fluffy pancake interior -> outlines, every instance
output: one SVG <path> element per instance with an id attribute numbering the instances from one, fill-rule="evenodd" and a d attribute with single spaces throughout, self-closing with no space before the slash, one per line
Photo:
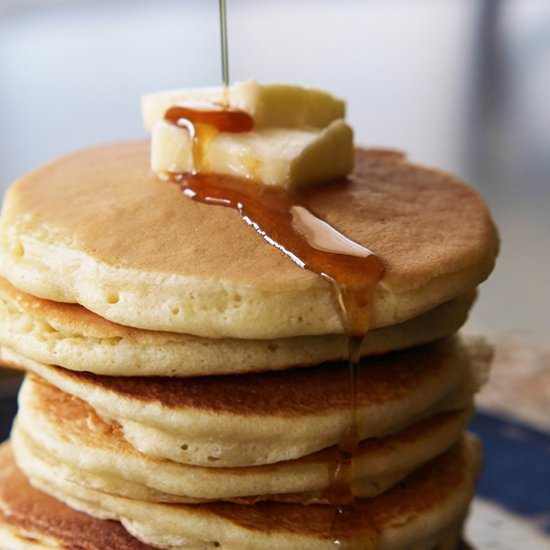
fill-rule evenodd
<path id="1" fill-rule="evenodd" d="M 37 361 L 61 366 L 68 369 L 112 376 L 184 376 L 239 373 L 282 369 L 294 366 L 316 365 L 329 360 L 338 360 L 347 358 L 347 340 L 343 335 L 309 336 L 268 340 L 211 339 L 179 334 L 135 329 L 110 322 L 76 304 L 65 304 L 41 299 L 17 290 L 4 279 L 0 278 L 0 343 Z M 397 325 L 370 331 L 362 344 L 362 355 L 376 355 L 411 347 L 452 335 L 464 323 L 476 293 L 470 292 L 456 300 L 442 305 L 418 317 Z"/>

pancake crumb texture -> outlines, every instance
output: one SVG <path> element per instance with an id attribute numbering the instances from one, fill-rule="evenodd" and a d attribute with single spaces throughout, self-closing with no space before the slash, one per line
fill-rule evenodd
<path id="1" fill-rule="evenodd" d="M 304 366 L 317 365 L 326 361 L 346 359 L 347 341 L 344 335 L 310 336 L 267 340 L 212 339 L 174 333 L 148 331 L 128 327 L 110 322 L 76 304 L 66 304 L 37 298 L 16 289 L 4 279 L 0 278 L 0 344 L 8 347 L 37 361 L 64 367 L 68 369 L 112 376 L 196 376 L 286 369 L 290 366 Z M 408 348 L 446 337 L 456 332 L 465 321 L 475 298 L 475 292 L 469 292 L 457 299 L 439 306 L 418 317 L 397 325 L 370 331 L 362 345 L 362 356 L 377 355 Z"/>
<path id="2" fill-rule="evenodd" d="M 205 205 L 181 197 L 178 185 L 157 181 L 148 169 L 148 144 L 132 143 L 94 148 L 54 161 L 20 179 L 6 193 L 0 220 L 0 274 L 21 290 L 60 302 L 79 303 L 105 318 L 128 326 L 218 338 L 265 339 L 344 332 L 331 285 L 315 274 L 299 268 L 274 248 L 269 246 L 230 209 Z M 415 165 L 399 157 L 358 149 L 355 172 L 349 181 L 323 186 L 312 200 L 309 208 L 350 238 L 374 251 L 384 262 L 387 274 L 377 288 L 373 306 L 372 329 L 403 322 L 471 290 L 487 277 L 493 266 L 498 247 L 496 232 L 488 211 L 478 194 L 446 173 Z"/>

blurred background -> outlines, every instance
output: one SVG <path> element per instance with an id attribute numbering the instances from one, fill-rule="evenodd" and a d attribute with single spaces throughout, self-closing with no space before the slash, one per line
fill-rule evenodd
<path id="1" fill-rule="evenodd" d="M 540 431 L 492 440 L 501 428 L 479 421 L 476 427 L 495 447 L 515 441 L 525 457 L 525 437 L 538 449 L 545 448 L 546 466 L 533 484 L 548 482 L 546 496 L 530 513 L 540 525 L 550 530 L 550 440 L 543 439 L 550 429 L 550 290 L 550 1 L 544 0 L 228 0 L 230 75 L 233 81 L 245 79 L 302 83 L 326 88 L 348 100 L 349 116 L 360 144 L 402 148 L 417 162 L 442 167 L 473 183 L 489 203 L 502 235 L 502 250 L 494 276 L 482 288 L 481 297 L 468 324 L 468 330 L 494 336 L 508 377 L 499 391 L 484 398 L 491 410 L 509 411 L 504 403 L 522 397 L 513 408 L 515 416 Z M 217 0 L 0 0 L 0 193 L 18 175 L 70 150 L 104 142 L 146 137 L 141 124 L 139 97 L 147 91 L 220 84 L 219 22 Z M 503 479 L 486 479 L 481 492 L 496 491 Z M 7 378 L 0 378 L 0 396 L 14 391 Z M 526 493 L 522 513 L 534 498 L 524 485 L 515 491 Z M 506 475 L 514 477 L 522 464 L 507 464 Z M 531 377 L 526 382 L 517 377 L 518 368 Z M 14 405 L 10 403 L 0 413 L 7 418 Z"/>
<path id="2" fill-rule="evenodd" d="M 349 117 L 361 144 L 390 146 L 406 150 L 415 161 L 443 167 L 474 183 L 488 201 L 501 231 L 503 245 L 497 271 L 486 285 L 471 320 L 472 330 L 519 334 L 544 344 L 550 329 L 550 251 L 545 241 L 550 234 L 550 1 L 544 0 L 252 0 L 228 0 L 230 70 L 232 81 L 253 77 L 262 81 L 299 82 L 326 88 L 348 99 Z M 145 136 L 140 119 L 139 98 L 145 92 L 179 87 L 213 85 L 221 83 L 217 0 L 128 0 L 0 0 L 0 192 L 18 175 L 52 158 L 88 145 Z"/>

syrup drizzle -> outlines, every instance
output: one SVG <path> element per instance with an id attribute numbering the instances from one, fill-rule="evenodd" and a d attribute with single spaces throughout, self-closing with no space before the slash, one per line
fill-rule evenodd
<path id="1" fill-rule="evenodd" d="M 201 173 L 209 170 L 206 164 L 206 152 L 209 142 L 220 132 L 242 133 L 254 130 L 254 119 L 246 112 L 227 108 L 222 105 L 212 105 L 210 109 L 206 110 L 183 106 L 176 106 L 168 109 L 164 116 L 165 121 L 187 130 L 193 141 L 193 174 Z"/>
<path id="2" fill-rule="evenodd" d="M 315 272 L 332 284 L 348 343 L 350 401 L 350 419 L 348 427 L 340 440 L 330 477 L 330 485 L 323 495 L 324 499 L 336 506 L 335 517 L 330 531 L 335 547 L 348 550 L 360 547 L 344 538 L 342 528 L 354 502 L 352 462 L 360 441 L 357 413 L 357 380 L 361 345 L 369 328 L 374 290 L 384 273 L 384 267 L 380 259 L 367 248 L 349 239 L 329 224 L 315 215 L 308 206 L 312 191 L 292 194 L 281 188 L 262 185 L 252 181 L 219 174 L 209 174 L 204 160 L 207 143 L 219 132 L 244 132 L 253 130 L 254 122 L 249 113 L 215 106 L 210 110 L 201 110 L 184 107 L 173 107 L 167 111 L 165 118 L 168 122 L 188 129 L 193 139 L 194 172 L 190 174 L 171 174 L 171 179 L 179 183 L 185 196 L 203 203 L 228 207 L 237 210 L 243 220 L 268 242 L 302 268 Z M 376 548 L 377 526 L 371 525 L 368 533 L 370 548 Z M 367 532 L 365 532 L 360 546 L 365 547 Z"/>
<path id="3" fill-rule="evenodd" d="M 189 126 L 185 121 L 191 122 L 191 128 L 196 128 L 197 125 L 207 125 L 212 127 L 218 132 L 225 132 L 238 133 L 249 132 L 254 129 L 254 121 L 250 114 L 243 111 L 232 109 L 222 106 L 214 109 L 215 105 L 208 110 L 204 110 L 182 106 L 178 106 L 168 109 L 164 116 L 165 120 L 175 125 L 183 126 L 189 130 Z"/>

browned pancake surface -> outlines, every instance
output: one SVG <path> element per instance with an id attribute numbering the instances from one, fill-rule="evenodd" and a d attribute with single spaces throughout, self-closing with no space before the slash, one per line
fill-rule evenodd
<path id="1" fill-rule="evenodd" d="M 183 409 L 194 409 L 245 414 L 277 416 L 288 416 L 314 414 L 325 411 L 346 409 L 350 407 L 350 385 L 346 363 L 331 363 L 304 369 L 297 368 L 279 372 L 171 379 L 155 377 L 108 377 L 59 369 L 63 376 L 79 382 L 112 391 L 121 396 L 145 402 L 158 401 L 168 408 Z M 417 386 L 444 375 L 444 363 L 456 351 L 454 340 L 446 340 L 434 344 L 388 355 L 364 359 L 358 368 L 357 387 L 358 405 L 383 404 L 407 395 Z"/>
<path id="2" fill-rule="evenodd" d="M 22 530 L 27 537 L 31 535 L 38 540 L 42 537 L 52 538 L 57 541 L 64 547 L 77 550 L 104 550 L 108 549 L 127 550 L 143 550 L 153 548 L 142 543 L 127 533 L 120 523 L 112 521 L 101 521 L 74 510 L 40 491 L 33 488 L 16 465 L 10 447 L 5 445 L 0 449 L 0 522 Z"/>
<path id="3" fill-rule="evenodd" d="M 92 447 L 109 448 L 122 455 L 137 452 L 124 438 L 122 430 L 117 423 L 104 421 L 87 403 L 56 388 L 38 377 L 33 378 L 36 403 L 33 414 L 42 415 L 54 425 L 59 426 L 64 438 L 83 447 Z M 468 411 L 459 410 L 442 412 L 428 417 L 397 433 L 383 437 L 366 439 L 360 442 L 353 461 L 360 461 L 363 456 L 374 455 L 384 459 L 393 453 L 400 452 L 406 444 L 416 442 L 439 430 L 448 429 L 456 433 L 456 425 L 461 426 L 464 419 L 470 415 Z M 276 475 L 281 467 L 286 466 L 284 461 L 276 464 L 247 467 L 208 468 L 209 472 L 222 476 L 226 474 L 246 476 L 252 472 L 267 472 Z M 340 455 L 337 447 L 335 446 L 288 462 L 294 464 L 325 463 L 331 465 L 338 461 Z M 310 499 L 308 495 L 294 495 L 262 495 L 228 500 L 236 502 L 251 503 L 269 498 L 281 501 L 303 502 Z M 168 460 L 156 459 L 160 462 L 171 462 Z"/>
<path id="4" fill-rule="evenodd" d="M 182 197 L 178 185 L 157 180 L 149 169 L 149 146 L 146 142 L 105 146 L 76 153 L 59 161 L 55 161 L 20 179 L 12 189 L 3 216 L 6 224 L 17 221 L 21 230 L 37 231 L 41 226 L 54 228 L 60 243 L 75 246 L 108 265 L 209 279 L 216 277 L 235 282 L 247 283 L 272 291 L 288 287 L 289 283 L 306 288 L 318 276 L 296 266 L 252 231 L 232 209 L 201 204 Z M 395 290 L 420 286 L 439 274 L 456 272 L 474 265 L 492 265 L 497 246 L 496 232 L 486 207 L 477 193 L 446 173 L 407 162 L 401 156 L 360 149 L 357 153 L 354 175 L 349 182 L 342 181 L 318 188 L 310 201 L 311 209 L 352 239 L 368 247 L 383 259 L 386 269 L 384 282 Z"/>

